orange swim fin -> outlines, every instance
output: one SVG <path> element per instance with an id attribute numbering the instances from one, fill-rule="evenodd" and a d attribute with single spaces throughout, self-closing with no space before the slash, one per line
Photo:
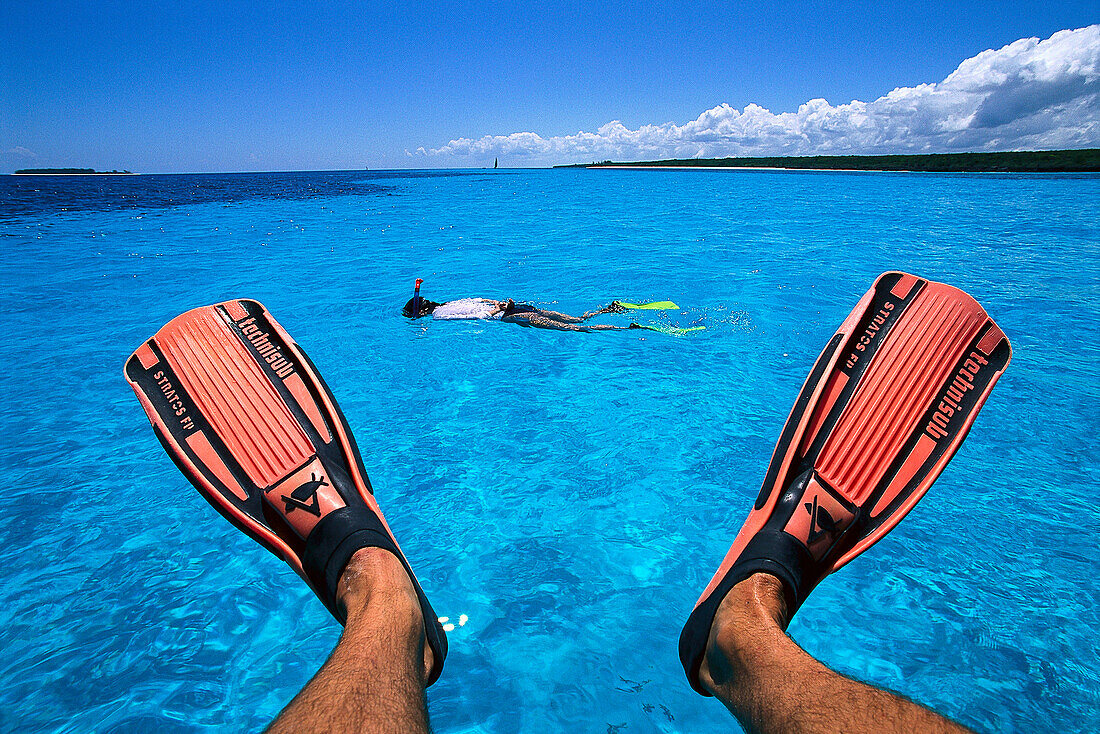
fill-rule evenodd
<path id="1" fill-rule="evenodd" d="M 782 581 L 791 615 L 821 579 L 853 559 L 889 532 L 922 498 L 958 449 L 989 393 L 1012 358 L 1008 339 L 975 300 L 957 288 L 894 272 L 881 275 L 825 347 L 805 383 L 778 441 L 758 499 L 727 555 L 691 613 L 680 637 L 680 658 L 692 687 L 706 695 L 697 678 L 715 613 L 732 586 L 757 572 L 771 573 Z"/>
<path id="2" fill-rule="evenodd" d="M 237 300 L 191 310 L 168 323 L 128 359 L 124 371 L 167 453 L 208 502 L 229 521 L 295 569 L 342 624 L 345 612 L 335 598 L 340 575 L 354 552 L 367 546 L 391 551 L 404 565 L 418 596 L 425 623 L 426 638 L 435 660 L 428 684 L 438 679 L 447 651 L 447 639 L 425 595 L 380 511 L 351 432 L 329 389 L 305 353 L 257 301 Z"/>

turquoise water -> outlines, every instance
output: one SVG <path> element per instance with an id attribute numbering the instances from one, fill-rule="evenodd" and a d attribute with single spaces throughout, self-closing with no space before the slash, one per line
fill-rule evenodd
<path id="1" fill-rule="evenodd" d="M 743 521 L 795 394 L 824 342 L 879 273 L 896 268 L 960 286 L 978 298 L 1013 341 L 1014 358 L 956 458 L 920 506 L 887 538 L 816 589 L 790 631 L 807 650 L 841 672 L 897 690 L 983 731 L 1095 730 L 1100 727 L 1098 506 L 1100 177 L 690 171 L 563 171 L 292 174 L 0 180 L 0 328 L 3 338 L 0 462 L 10 482 L 0 532 L 0 731 L 252 731 L 263 727 L 311 677 L 337 640 L 339 629 L 291 570 L 230 527 L 194 492 L 161 450 L 121 373 L 124 358 L 163 323 L 188 308 L 236 297 L 260 299 L 309 352 L 345 409 L 386 515 L 438 612 L 456 624 L 444 676 L 428 693 L 437 732 L 698 732 L 737 728 L 720 704 L 690 691 L 675 653 L 680 626 Z M 426 297 L 508 296 L 575 313 L 619 299 L 677 301 L 682 311 L 640 316 L 652 323 L 707 328 L 682 339 L 650 332 L 556 333 L 492 323 L 411 323 L 398 315 L 418 276 Z"/>

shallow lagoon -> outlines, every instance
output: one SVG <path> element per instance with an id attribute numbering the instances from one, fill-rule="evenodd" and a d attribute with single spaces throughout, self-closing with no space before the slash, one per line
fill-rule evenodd
<path id="1" fill-rule="evenodd" d="M 798 388 L 826 340 L 878 273 L 896 268 L 960 286 L 978 298 L 1013 341 L 1014 359 L 954 461 L 918 508 L 885 540 L 816 589 L 790 629 L 803 647 L 844 673 L 895 689 L 984 731 L 1087 730 L 1100 726 L 1097 557 L 1098 283 L 1100 177 L 741 171 L 556 171 L 232 175 L 0 180 L 0 317 L 8 368 L 0 379 L 0 460 L 12 481 L 1 528 L 0 729 L 29 731 L 254 730 L 264 726 L 311 676 L 335 643 L 339 629 L 293 573 L 219 518 L 166 459 L 120 372 L 126 355 L 168 319 L 189 308 L 235 297 L 260 299 L 309 351 L 344 408 L 389 521 L 440 615 L 469 620 L 454 631 L 444 677 L 428 693 L 437 732 L 696 732 L 736 727 L 720 705 L 689 690 L 675 654 L 680 625 L 740 526 Z M 496 323 L 410 323 L 398 314 L 417 276 L 427 297 L 510 296 L 573 313 L 621 300 L 675 300 L 682 310 L 641 316 L 657 324 L 707 326 L 683 339 L 652 333 L 555 334 Z"/>

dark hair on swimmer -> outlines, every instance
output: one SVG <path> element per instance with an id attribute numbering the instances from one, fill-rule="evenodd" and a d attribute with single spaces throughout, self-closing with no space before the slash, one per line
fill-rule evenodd
<path id="1" fill-rule="evenodd" d="M 434 309 L 441 304 L 420 297 L 420 311 L 417 315 L 413 313 L 413 305 L 416 298 L 414 297 L 405 304 L 402 310 L 402 314 L 409 318 L 417 318 L 431 314 Z"/>

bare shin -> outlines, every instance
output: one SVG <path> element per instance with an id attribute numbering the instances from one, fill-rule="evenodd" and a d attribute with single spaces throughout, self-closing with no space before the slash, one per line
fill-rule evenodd
<path id="1" fill-rule="evenodd" d="M 716 615 L 699 678 L 708 691 L 719 698 L 749 732 L 817 733 L 870 731 L 881 732 L 968 732 L 965 728 L 920 705 L 898 695 L 842 676 L 808 655 L 784 631 L 788 618 L 779 580 L 764 574 L 757 574 L 735 586 L 722 603 Z"/>
<path id="2" fill-rule="evenodd" d="M 431 666 L 431 651 L 425 647 L 423 618 L 415 594 L 401 563 L 387 551 L 372 548 L 358 551 L 345 570 L 340 583 L 340 600 L 347 610 L 347 621 L 343 634 L 332 654 L 315 676 L 269 727 L 268 732 L 303 734 L 326 732 L 365 732 L 376 734 L 429 732 L 424 683 Z"/>

